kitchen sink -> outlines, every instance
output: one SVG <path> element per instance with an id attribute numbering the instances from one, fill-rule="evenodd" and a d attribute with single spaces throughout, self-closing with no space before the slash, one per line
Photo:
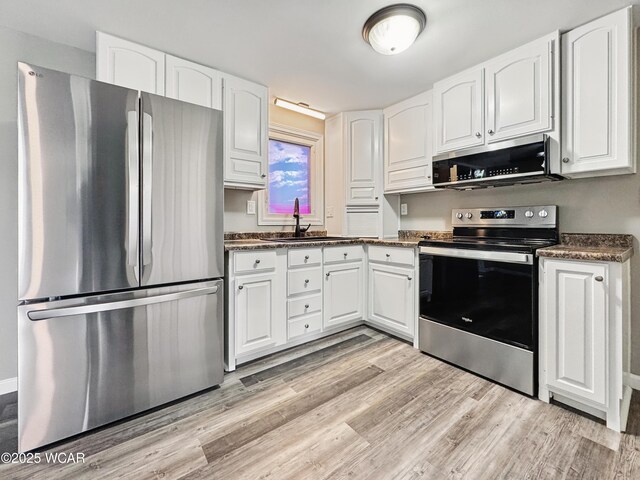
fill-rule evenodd
<path id="1" fill-rule="evenodd" d="M 291 237 L 277 238 L 265 239 L 265 241 L 274 242 L 290 243 L 305 242 L 329 241 L 346 240 L 352 240 L 354 239 L 349 237 L 331 236 L 316 236 L 312 237 Z"/>

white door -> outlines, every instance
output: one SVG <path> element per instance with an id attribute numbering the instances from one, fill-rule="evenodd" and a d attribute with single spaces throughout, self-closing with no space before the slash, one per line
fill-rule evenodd
<path id="1" fill-rule="evenodd" d="M 160 95 L 165 95 L 165 53 L 97 31 L 96 46 L 97 80 L 129 88 Z"/>
<path id="2" fill-rule="evenodd" d="M 535 41 L 501 56 L 488 63 L 485 68 L 485 75 L 487 110 L 487 138 L 489 143 L 505 139 L 546 131 L 552 129 L 552 101 L 553 85 L 552 50 L 558 36 L 554 34 Z"/>
<path id="3" fill-rule="evenodd" d="M 324 316 L 324 329 L 329 328 L 353 321 L 364 319 L 364 274 L 362 262 L 325 266 L 324 304 L 323 308 Z"/>
<path id="4" fill-rule="evenodd" d="M 626 169 L 632 173 L 634 166 L 630 145 L 630 116 L 633 109 L 630 98 L 630 60 L 631 56 L 630 25 L 631 9 L 627 8 L 575 29 L 562 36 L 563 60 L 563 83 L 562 162 L 561 169 L 562 174 L 568 174 L 617 169 Z"/>
<path id="5" fill-rule="evenodd" d="M 436 154 L 484 144 L 484 68 L 475 68 L 446 79 L 435 84 L 433 89 L 434 103 L 435 145 Z"/>
<path id="6" fill-rule="evenodd" d="M 237 356 L 276 345 L 278 341 L 278 329 L 275 323 L 277 322 L 274 298 L 277 290 L 275 287 L 276 273 L 257 275 L 250 275 L 239 278 L 235 282 L 236 352 Z M 282 322 L 286 321 L 283 317 Z"/>
<path id="7" fill-rule="evenodd" d="M 554 261 L 545 260 L 544 267 L 543 294 L 545 299 L 543 317 L 546 333 L 546 351 L 541 353 L 546 356 L 547 371 L 546 375 L 549 388 L 602 405 L 606 405 L 607 335 L 607 312 L 606 299 L 607 265 L 586 262 Z"/>
<path id="8" fill-rule="evenodd" d="M 268 155 L 267 151 L 268 131 L 268 88 L 230 75 L 224 75 L 224 146 L 225 168 L 225 185 L 243 188 L 265 188 L 268 171 Z"/>
<path id="9" fill-rule="evenodd" d="M 382 123 L 382 115 L 380 111 L 366 111 L 362 112 L 350 112 L 345 115 L 345 156 L 347 169 L 346 190 L 346 205 L 364 205 L 378 204 L 379 191 L 378 184 L 382 167 L 381 131 Z"/>
<path id="10" fill-rule="evenodd" d="M 390 193 L 415 190 L 432 185 L 432 171 L 431 167 L 432 151 L 432 92 L 428 91 L 384 110 L 384 141 L 385 147 L 384 164 L 385 192 Z"/>
<path id="11" fill-rule="evenodd" d="M 368 290 L 369 302 L 368 317 L 373 323 L 377 323 L 383 328 L 387 328 L 392 332 L 400 333 L 410 337 L 414 337 L 416 318 L 414 304 L 415 286 L 414 271 L 410 269 L 397 267 L 374 263 L 370 263 L 368 270 Z"/>
<path id="12" fill-rule="evenodd" d="M 167 54 L 165 59 L 166 71 L 166 96 L 172 98 L 219 110 L 222 109 L 222 74 L 217 70 L 176 57 Z"/>

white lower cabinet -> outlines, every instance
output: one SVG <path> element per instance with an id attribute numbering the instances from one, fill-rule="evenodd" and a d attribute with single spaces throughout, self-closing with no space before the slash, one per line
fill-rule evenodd
<path id="1" fill-rule="evenodd" d="M 623 386 L 623 374 L 628 371 L 628 352 L 624 344 L 629 321 L 628 274 L 628 264 L 567 260 L 541 259 L 540 267 L 540 399 L 547 401 L 552 398 L 606 419 L 608 427 L 618 431 L 623 430 L 626 422 L 630 389 Z"/>
<path id="2" fill-rule="evenodd" d="M 415 278 L 413 268 L 399 267 L 371 262 L 368 269 L 368 285 L 369 297 L 368 320 L 403 337 L 413 339 L 415 331 L 416 318 L 414 301 L 415 297 Z"/>
<path id="3" fill-rule="evenodd" d="M 236 366 L 287 348 L 297 345 L 362 324 L 369 323 L 379 329 L 408 340 L 414 340 L 417 318 L 416 252 L 414 248 L 391 247 L 375 245 L 348 244 L 346 245 L 309 248 L 284 248 L 241 251 L 232 251 L 227 254 L 226 272 L 227 298 L 225 316 L 225 367 L 227 371 L 234 371 Z"/>
<path id="4" fill-rule="evenodd" d="M 235 281 L 235 303 L 237 335 L 236 353 L 240 355 L 268 347 L 275 346 L 280 339 L 277 324 L 275 301 L 276 286 L 275 288 L 276 277 L 275 273 L 256 275 L 248 275 Z"/>
<path id="5" fill-rule="evenodd" d="M 324 296 L 324 319 L 323 324 L 324 328 L 331 328 L 343 324 L 364 319 L 364 270 L 362 260 L 357 262 L 326 266 L 324 270 L 325 275 Z"/>

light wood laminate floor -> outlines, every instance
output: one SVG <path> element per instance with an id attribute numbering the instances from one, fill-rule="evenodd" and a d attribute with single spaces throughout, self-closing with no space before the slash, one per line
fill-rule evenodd
<path id="1" fill-rule="evenodd" d="M 249 364 L 226 376 L 221 387 L 60 444 L 45 451 L 83 453 L 88 457 L 84 464 L 0 465 L 0 478 L 31 479 L 115 478 L 216 479 L 517 479 L 540 478 L 640 479 L 640 397 L 635 393 L 627 434 L 616 434 L 600 423 L 563 408 L 531 399 L 418 352 L 407 344 L 370 329 L 361 327 Z M 0 448 L 15 448 L 14 405 L 9 396 L 0 408 Z"/>

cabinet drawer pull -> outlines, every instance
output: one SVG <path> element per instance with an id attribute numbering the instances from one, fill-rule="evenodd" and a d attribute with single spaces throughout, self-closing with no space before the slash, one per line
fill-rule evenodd
<path id="1" fill-rule="evenodd" d="M 309 260 L 310 256 L 309 258 L 309 255 L 305 255 L 304 259 L 305 261 L 305 262 Z"/>
<path id="2" fill-rule="evenodd" d="M 307 280 L 306 278 L 304 281 L 305 284 L 308 284 L 309 282 L 308 278 Z"/>
<path id="3" fill-rule="evenodd" d="M 240 290 L 242 290 L 244 288 L 243 285 L 241 285 L 237 288 Z"/>
<path id="4" fill-rule="evenodd" d="M 260 264 L 261 262 L 261 260 L 260 259 L 256 259 L 255 262 L 255 264 Z"/>
<path id="5" fill-rule="evenodd" d="M 309 324 L 305 324 L 305 329 L 308 329 L 309 328 Z"/>
<path id="6" fill-rule="evenodd" d="M 261 178 L 265 178 L 266 176 L 266 174 L 261 174 Z"/>
<path id="7" fill-rule="evenodd" d="M 495 131 L 494 133 L 494 130 L 490 129 L 491 130 L 488 130 L 489 135 L 494 135 Z"/>
<path id="8" fill-rule="evenodd" d="M 328 272 L 327 274 L 326 272 L 326 277 L 329 278 L 330 274 L 330 272 Z"/>
<path id="9" fill-rule="evenodd" d="M 595 281 L 600 282 L 602 282 L 604 280 L 603 276 L 595 276 Z"/>
<path id="10" fill-rule="evenodd" d="M 304 308 L 305 306 L 305 309 L 308 309 L 310 305 L 309 304 L 305 304 Z"/>
<path id="11" fill-rule="evenodd" d="M 391 254 L 387 253 L 386 256 L 388 258 L 390 258 Z"/>
<path id="12" fill-rule="evenodd" d="M 567 157 L 563 157 L 562 160 L 563 164 L 564 162 L 565 164 L 570 162 L 570 159 Z"/>
<path id="13" fill-rule="evenodd" d="M 413 277 L 409 276 L 406 278 L 410 281 L 413 279 L 411 278 Z"/>
<path id="14" fill-rule="evenodd" d="M 482 136 L 483 135 L 479 132 L 476 132 L 475 135 L 477 138 L 481 138 Z"/>

